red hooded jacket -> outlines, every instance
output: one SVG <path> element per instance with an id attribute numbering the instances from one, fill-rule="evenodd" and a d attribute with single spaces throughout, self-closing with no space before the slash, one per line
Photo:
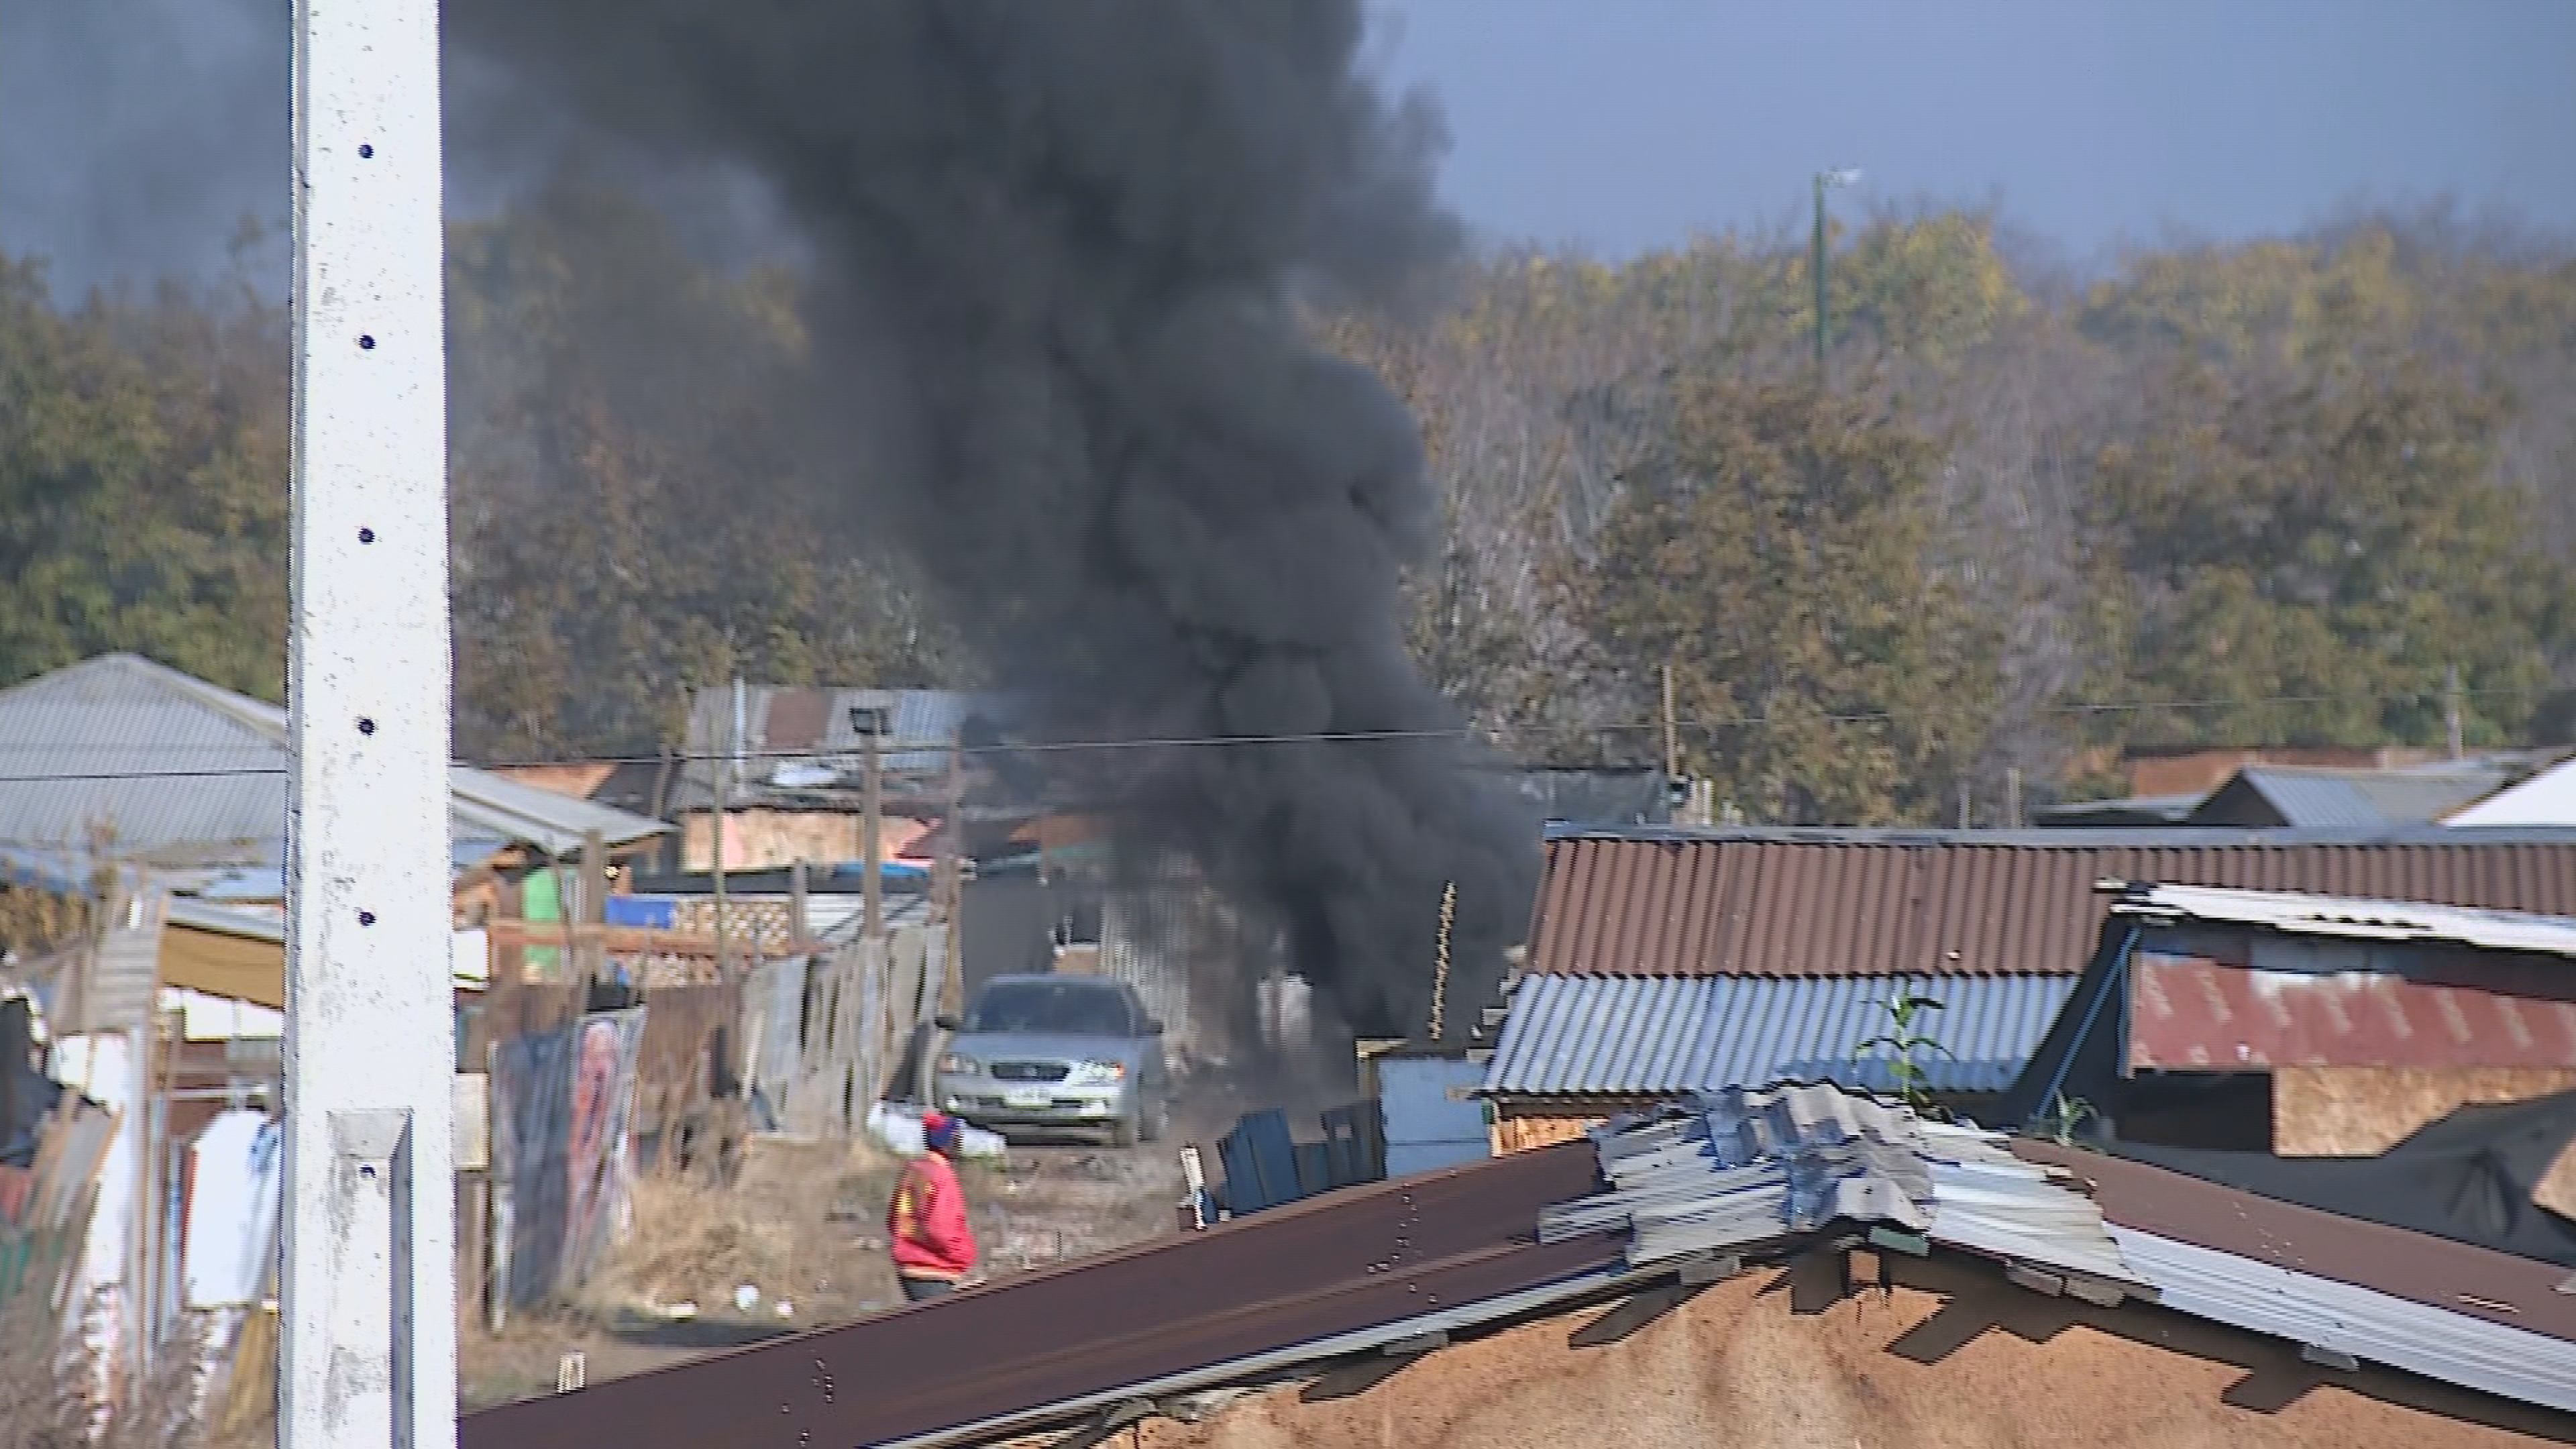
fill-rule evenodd
<path id="1" fill-rule="evenodd" d="M 938 1152 L 928 1152 L 908 1163 L 898 1182 L 889 1205 L 887 1227 L 892 1258 L 900 1276 L 956 1282 L 973 1269 L 978 1257 L 963 1195 L 951 1164 Z"/>

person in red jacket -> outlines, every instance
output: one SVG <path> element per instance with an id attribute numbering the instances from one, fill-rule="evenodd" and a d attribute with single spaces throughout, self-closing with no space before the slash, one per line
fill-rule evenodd
<path id="1" fill-rule="evenodd" d="M 891 1255 L 907 1300 L 916 1302 L 950 1293 L 975 1266 L 978 1254 L 962 1192 L 949 1158 L 960 1134 L 958 1121 L 933 1111 L 923 1117 L 925 1153 L 907 1165 L 894 1190 L 888 1213 L 888 1237 Z"/>

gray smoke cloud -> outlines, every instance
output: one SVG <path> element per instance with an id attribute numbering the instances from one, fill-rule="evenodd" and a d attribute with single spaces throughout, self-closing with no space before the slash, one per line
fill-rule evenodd
<path id="1" fill-rule="evenodd" d="M 448 0 L 449 40 L 623 143 L 681 164 L 738 166 L 769 186 L 809 260 L 818 388 L 799 411 L 851 481 L 855 525 L 895 529 L 1004 681 L 1037 689 L 1048 729 L 1068 737 L 1295 736 L 1454 731 L 1459 720 L 1410 666 L 1398 625 L 1400 569 L 1434 542 L 1438 516 L 1412 419 L 1372 374 L 1322 354 L 1298 323 L 1300 296 L 1390 302 L 1452 255 L 1461 235 L 1431 195 L 1440 137 L 1427 110 L 1387 102 L 1361 72 L 1364 19 L 1357 0 L 880 0 Z M 1159 751 L 1124 783 L 1143 829 L 1286 927 L 1301 967 L 1359 1029 L 1421 1029 L 1443 883 L 1458 886 L 1453 1034 L 1524 927 L 1535 868 L 1535 824 L 1456 737 L 1225 745 Z"/>
<path id="2" fill-rule="evenodd" d="M 0 255 L 44 257 L 57 298 L 74 301 L 93 288 L 148 289 L 164 280 L 201 284 L 242 278 L 266 301 L 284 301 L 289 273 L 292 0 L 0 0 Z M 450 52 L 444 70 L 447 209 L 451 220 L 487 217 L 543 191 L 576 155 L 583 173 L 654 204 L 692 255 L 722 267 L 780 259 L 784 250 L 764 194 L 735 167 L 662 165 L 584 131 L 545 96 L 529 94 L 512 73 L 469 52 Z"/>
<path id="3" fill-rule="evenodd" d="M 0 252 L 45 255 L 59 289 L 69 295 L 120 281 L 146 283 L 166 275 L 211 276 L 227 267 L 229 245 L 245 220 L 271 228 L 279 242 L 243 259 L 269 291 L 282 294 L 285 274 L 290 0 L 0 0 Z"/>

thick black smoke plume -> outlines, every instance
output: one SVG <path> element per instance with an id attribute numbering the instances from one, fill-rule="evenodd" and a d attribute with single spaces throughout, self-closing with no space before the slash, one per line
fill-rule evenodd
<path id="1" fill-rule="evenodd" d="M 808 411 L 842 459 L 867 522 L 898 529 L 1006 684 L 1036 686 L 1052 729 L 1069 737 L 1315 736 L 1455 731 L 1458 719 L 1412 669 L 1399 633 L 1399 570 L 1432 543 L 1438 516 L 1412 419 L 1373 375 L 1320 353 L 1297 320 L 1298 295 L 1386 301 L 1448 257 L 1459 235 L 1430 199 L 1437 130 L 1419 110 L 1389 106 L 1359 72 L 1364 17 L 1351 0 L 448 0 L 449 36 L 625 142 L 677 160 L 732 162 L 766 179 L 813 261 L 819 395 Z M 1453 736 L 1238 744 L 1159 750 L 1135 790 L 1139 826 L 1287 927 L 1297 961 L 1356 1028 L 1420 1030 L 1426 1017 L 1443 883 L 1458 886 L 1451 1034 L 1525 924 L 1536 853 L 1533 825 Z"/>

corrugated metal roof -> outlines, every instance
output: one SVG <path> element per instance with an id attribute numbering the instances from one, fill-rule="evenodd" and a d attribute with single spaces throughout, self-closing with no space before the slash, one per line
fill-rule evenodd
<path id="1" fill-rule="evenodd" d="M 2138 1297 L 2166 1309 L 2526 1402 L 2576 1409 L 2576 1302 L 2553 1288 L 2565 1275 L 2554 1266 L 2263 1198 L 2144 1165 L 1917 1120 L 1911 1113 L 1817 1086 L 1716 1093 L 1595 1139 L 1610 1191 L 1543 1211 L 1540 1242 L 1580 1234 L 1625 1233 L 1630 1263 L 1670 1262 L 1694 1253 L 1744 1251 L 1847 1223 L 1891 1227 L 1933 1247 L 1961 1250 L 2014 1265 L 2025 1285 L 2042 1268 L 2044 1289 L 2111 1306 Z"/>
<path id="2" fill-rule="evenodd" d="M 2532 826 L 2576 826 L 2576 758 L 2557 764 L 2449 816 L 2444 823 L 2459 827 Z"/>
<path id="3" fill-rule="evenodd" d="M 282 841 L 286 809 L 285 712 L 135 656 L 109 654 L 27 681 L 0 694 L 0 839 L 31 846 L 80 849 L 94 828 L 112 831 L 114 851 L 162 863 L 274 859 Z"/>
<path id="4" fill-rule="evenodd" d="M 754 791 L 767 781 L 785 789 L 828 788 L 860 781 L 865 741 L 853 725 L 852 711 L 865 709 L 889 712 L 891 734 L 883 741 L 882 769 L 895 774 L 922 775 L 944 772 L 966 718 L 979 710 L 999 707 L 986 697 L 951 691 L 744 686 L 742 739 L 735 741 L 731 686 L 700 687 L 692 697 L 683 778 L 693 787 L 692 802 L 702 807 L 712 786 L 715 757 L 737 748 L 745 760 L 736 784 Z"/>
<path id="5" fill-rule="evenodd" d="M 1539 1241 L 1607 1231 L 1628 1235 L 1628 1261 L 1641 1265 L 1703 1252 L 1737 1250 L 1818 1231 L 1838 1222 L 1889 1224 L 1938 1244 L 2023 1263 L 2036 1263 L 2116 1289 L 2111 1298 L 2149 1291 L 2121 1255 L 2094 1204 L 2045 1170 L 2014 1158 L 2001 1135 L 1920 1120 L 1911 1110 L 1823 1086 L 1791 1084 L 1697 1095 L 1641 1123 L 1593 1134 L 1609 1191 L 1547 1209 L 1540 1217 Z"/>
<path id="6" fill-rule="evenodd" d="M 1988 832 L 1773 830 L 1551 831 L 1527 964 L 1537 974 L 1832 976 L 2077 974 L 2090 957 L 2111 902 L 2093 889 L 2104 878 L 2293 891 L 2576 915 L 2576 830 L 2477 831 L 2429 827 L 2401 832 L 2267 832 L 2199 829 Z"/>
<path id="7" fill-rule="evenodd" d="M 451 766 L 452 831 L 454 839 L 495 838 L 536 845 L 557 856 L 578 851 L 589 831 L 597 830 L 612 848 L 671 830 L 666 823 L 575 797 L 562 795 L 465 766 Z"/>
<path id="8" fill-rule="evenodd" d="M 112 827 L 115 853 L 160 866 L 273 864 L 282 859 L 289 761 L 287 711 L 133 655 L 112 653 L 0 691 L 0 840 L 36 847 L 81 848 L 94 826 Z M 586 830 L 601 829 L 611 844 L 625 844 L 669 829 L 661 822 L 543 791 L 459 765 L 451 770 L 454 837 L 531 843 L 558 854 L 578 849 Z"/>
<path id="9" fill-rule="evenodd" d="M 2427 982 L 2389 971 L 2270 970 L 2142 949 L 2133 956 L 2128 1059 L 2133 1068 L 2183 1071 L 2281 1067 L 2562 1068 L 2576 1062 L 2576 979 L 2537 963 L 2509 958 L 2475 981 Z"/>
<path id="10" fill-rule="evenodd" d="M 1999 976 L 1911 982 L 1894 976 L 1832 978 L 1529 976 L 1518 982 L 1480 1091 L 1491 1095 L 1664 1095 L 1787 1079 L 1829 1081 L 1864 1090 L 1892 1090 L 1898 1082 L 1883 1048 L 1858 1058 L 1858 1043 L 1889 1031 L 1886 1002 L 1912 989 L 1944 1003 L 1914 1029 L 1939 1041 L 1948 1051 L 1917 1053 L 1931 1091 L 1968 1093 L 2001 1092 L 2010 1086 L 2045 1036 L 2077 979 L 2069 976 Z"/>
<path id="11" fill-rule="evenodd" d="M 2495 789 L 2507 776 L 2494 766 L 2462 766 L 2404 770 L 2369 770 L 2249 765 L 2207 798 L 2191 818 L 2196 823 L 2278 826 L 2292 828 L 2370 828 L 2429 823 Z"/>
<path id="12" fill-rule="evenodd" d="M 2185 821 L 2206 796 L 2197 792 L 2064 802 L 2036 812 L 2034 818 L 2042 826 L 2142 826 L 2177 825 Z"/>
<path id="13" fill-rule="evenodd" d="M 2576 1342 L 2421 1304 L 2329 1278 L 2114 1225 L 2110 1232 L 2127 1262 L 2157 1289 L 2157 1301 L 2168 1309 L 2525 1402 L 2576 1411 Z"/>
<path id="14" fill-rule="evenodd" d="M 280 915 L 235 907 L 226 907 L 186 897 L 170 897 L 167 902 L 165 921 L 170 926 L 232 936 L 268 944 L 283 945 L 285 941 L 285 922 Z"/>
<path id="15" fill-rule="evenodd" d="M 2149 884 L 2121 888 L 2113 909 L 2116 913 L 2252 925 L 2290 933 L 2360 940 L 2450 943 L 2495 950 L 2576 956 L 2576 918 L 2523 912 L 2311 894 Z"/>
<path id="16" fill-rule="evenodd" d="M 2576 1296 L 2554 1291 L 2568 1276 L 2553 1265 L 2271 1199 L 2160 1167 L 2022 1139 L 2012 1145 L 2020 1157 L 2061 1168 L 2085 1184 L 2129 1261 L 2155 1285 L 2166 1307 L 2490 1392 L 2561 1408 L 2576 1408 Z M 2203 1255 L 2164 1250 L 2162 1242 L 2207 1250 Z"/>

